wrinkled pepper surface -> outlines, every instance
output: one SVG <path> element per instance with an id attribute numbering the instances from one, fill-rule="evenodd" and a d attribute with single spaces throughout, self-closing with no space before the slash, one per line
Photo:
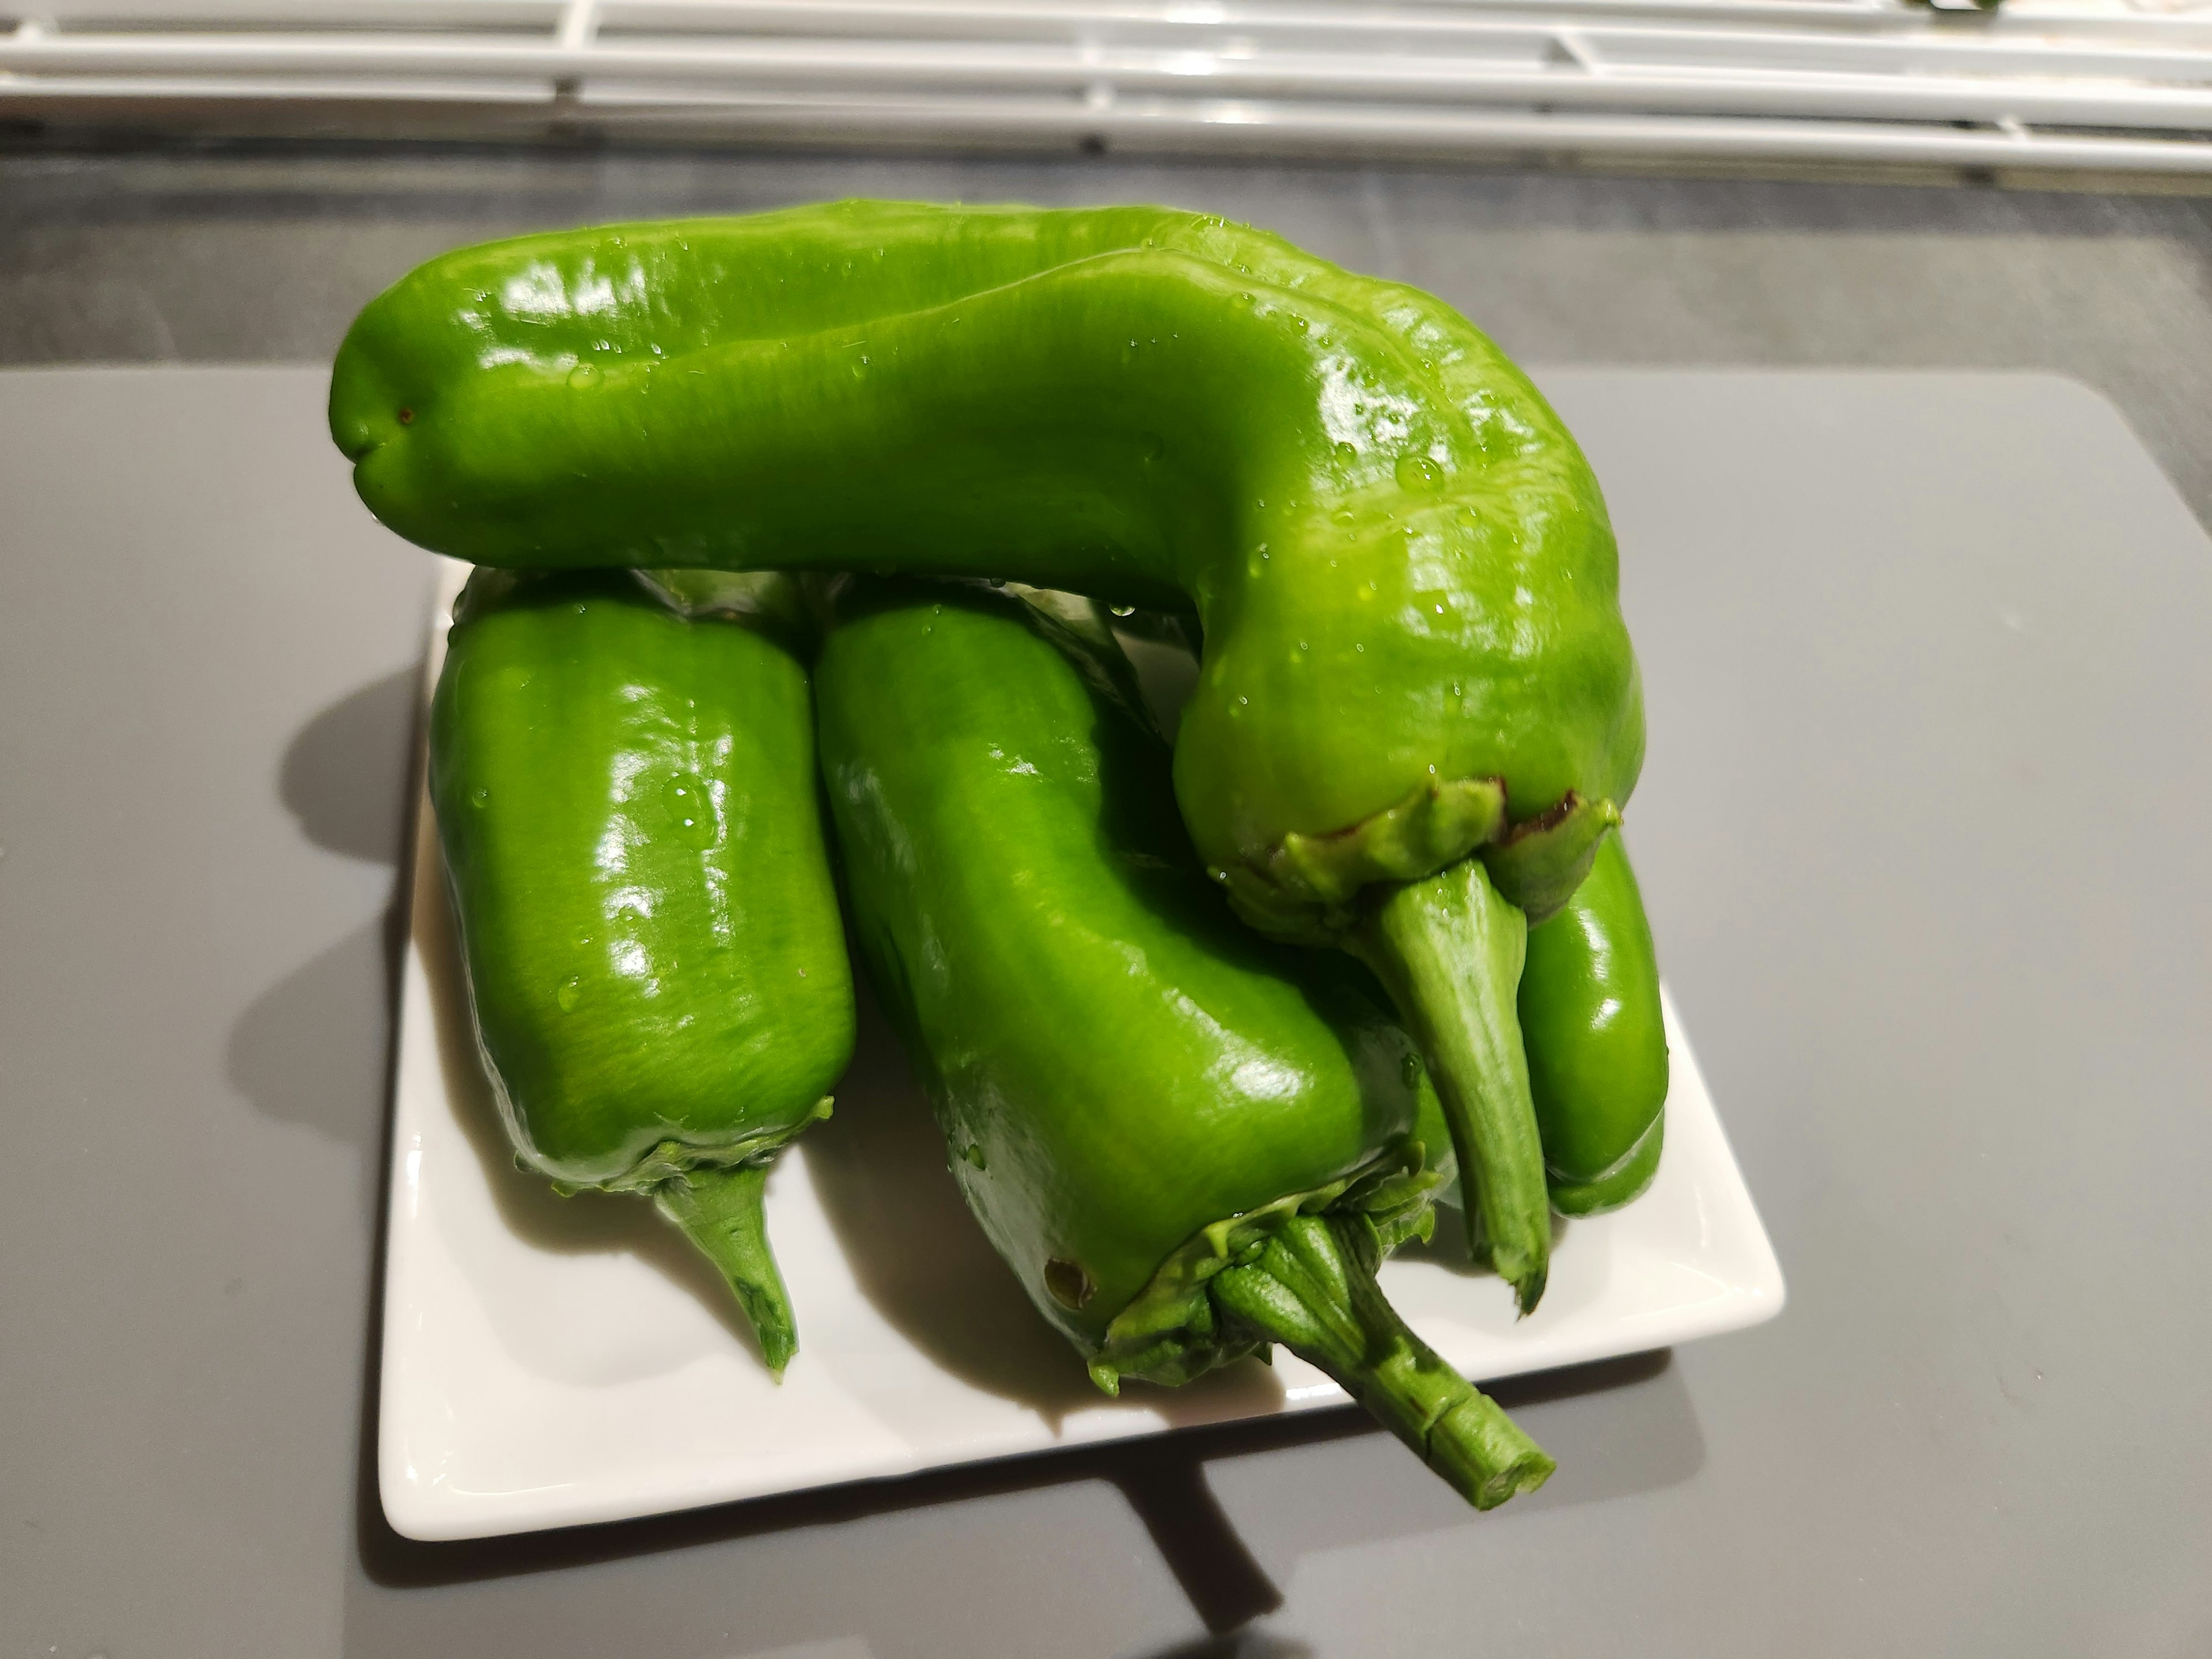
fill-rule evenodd
<path id="1" fill-rule="evenodd" d="M 690 617 L 669 608 L 623 573 L 519 578 L 479 570 L 463 595 L 431 709 L 429 777 L 479 1047 L 518 1158 L 564 1188 L 642 1193 L 717 1265 L 750 1320 L 769 1365 L 780 1374 L 796 1348 L 793 1318 L 765 1235 L 761 1204 L 769 1168 L 785 1144 L 830 1109 L 827 1091 L 848 1063 L 855 1032 L 851 981 L 819 806 L 808 678 L 773 612 Z"/>
<path id="2" fill-rule="evenodd" d="M 1405 1327 L 1375 1286 L 1377 1262 L 1404 1236 L 1426 1231 L 1432 1176 L 1414 1132 L 1427 1085 L 1417 1054 L 1344 965 L 1261 940 L 1237 922 L 1196 859 L 1174 808 L 1168 750 L 1123 691 L 1109 635 L 1086 641 L 1012 598 L 965 586 L 860 581 L 846 588 L 815 672 L 823 772 L 841 844 L 856 937 L 939 1116 L 952 1172 L 988 1236 L 1045 1316 L 1075 1344 L 1109 1393 L 1128 1376 L 1173 1384 L 1278 1340 L 1328 1371 L 1469 1499 L 1486 1509 L 1542 1481 L 1551 1460 Z"/>
<path id="3" fill-rule="evenodd" d="M 1427 1052 L 1457 1145 L 1480 1248 L 1533 1308 L 1547 1270 L 1549 1205 L 1514 998 L 1528 925 L 1566 901 L 1634 785 L 1644 747 L 1640 682 L 1616 599 L 1616 547 L 1599 487 L 1568 431 L 1516 368 L 1450 307 L 1414 289 L 1347 273 L 1273 236 L 1203 216 L 1151 207 L 1055 211 L 856 202 L 726 219 L 563 232 L 453 252 L 412 272 L 361 313 L 336 361 L 330 417 L 368 505 L 422 545 L 490 564 L 834 568 L 862 547 L 870 568 L 1017 579 L 1124 603 L 1195 611 L 1204 666 L 1176 739 L 1175 787 L 1192 841 L 1246 920 L 1279 938 L 1346 945 L 1376 969 Z"/>

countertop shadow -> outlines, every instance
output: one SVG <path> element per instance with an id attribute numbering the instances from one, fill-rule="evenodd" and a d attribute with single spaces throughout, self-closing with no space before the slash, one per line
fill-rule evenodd
<path id="1" fill-rule="evenodd" d="M 1353 1406 L 1216 1424 L 1139 1440 L 1093 1444 L 607 1523 L 451 1543 L 424 1543 L 399 1536 L 382 1516 L 375 1481 L 377 1340 L 371 1340 L 360 1458 L 358 1532 L 362 1565 L 372 1582 L 395 1589 L 480 1582 L 626 1559 L 649 1553 L 820 1527 L 1049 1486 L 1103 1480 L 1121 1489 L 1212 1631 L 1231 1631 L 1279 1605 L 1279 1597 L 1231 1524 L 1206 1474 L 1208 1464 L 1292 1448 L 1386 1437 L 1381 1428 Z M 1693 1473 L 1704 1460 L 1692 1413 L 1687 1455 L 1679 1432 L 1686 1397 L 1667 1349 L 1512 1379 L 1492 1387 L 1492 1396 L 1516 1413 L 1598 1395 L 1653 1398 L 1657 1412 L 1629 1413 L 1613 1439 L 1640 1439 L 1660 1448 L 1613 1478 L 1569 1480 L 1559 1475 L 1543 1491 L 1480 1520 L 1412 1463 L 1403 1469 L 1425 1493 L 1433 1487 L 1441 1510 L 1468 1523 L 1486 1525 L 1544 1508 L 1670 1484 Z M 1340 1510 L 1324 1505 L 1316 1514 L 1325 1526 Z M 1237 1650 L 1199 1644 L 1191 1655 Z M 1576 1446 L 1562 1463 L 1596 1449 Z M 372 1338 L 381 1328 L 372 1310 Z"/>
<path id="2" fill-rule="evenodd" d="M 289 740 L 279 764 L 275 791 L 307 840 L 317 847 L 394 871 L 394 884 L 382 914 L 275 981 L 234 1021 L 225 1043 L 225 1067 L 229 1080 L 258 1109 L 277 1121 L 303 1125 L 372 1155 L 382 1144 L 391 1097 L 388 1062 L 395 1029 L 398 976 L 409 921 L 406 866 L 413 831 L 414 764 L 421 725 L 419 662 L 366 684 L 316 714 Z M 378 1020 L 362 1018 L 368 1006 L 379 1009 Z"/>
<path id="3" fill-rule="evenodd" d="M 404 860 L 420 711 L 423 669 L 417 662 L 362 686 L 319 713 L 295 734 L 280 761 L 277 793 L 309 841 L 325 848 L 368 862 L 396 866 Z"/>

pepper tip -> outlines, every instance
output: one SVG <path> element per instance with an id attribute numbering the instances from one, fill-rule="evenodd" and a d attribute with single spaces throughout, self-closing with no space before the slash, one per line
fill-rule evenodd
<path id="1" fill-rule="evenodd" d="M 1547 1282 L 1547 1267 L 1541 1266 L 1512 1281 L 1517 1310 L 1516 1319 L 1524 1319 L 1533 1313 L 1542 1298 Z"/>

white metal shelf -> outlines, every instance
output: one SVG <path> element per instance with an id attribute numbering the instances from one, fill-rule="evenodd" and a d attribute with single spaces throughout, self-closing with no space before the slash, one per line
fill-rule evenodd
<path id="1" fill-rule="evenodd" d="M 160 124 L 169 111 L 238 101 L 318 121 L 337 107 L 440 108 L 443 131 L 476 108 L 496 131 L 548 127 L 828 137 L 1105 143 L 1154 147 L 1480 152 L 1530 149 L 2212 173 L 2212 6 L 2164 9 L 2165 0 L 2017 0 L 1999 14 L 1949 14 L 1883 0 L 1470 0 L 1451 4 L 1365 6 L 1307 0 L 1142 0 L 1063 4 L 1018 0 L 37 0 L 39 14 L 0 21 L 0 113 L 53 115 L 76 106 Z"/>

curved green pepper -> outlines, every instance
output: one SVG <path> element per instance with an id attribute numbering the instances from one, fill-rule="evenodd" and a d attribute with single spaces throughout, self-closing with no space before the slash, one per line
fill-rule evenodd
<path id="1" fill-rule="evenodd" d="M 1211 217 L 1148 207 L 1060 211 L 850 203 L 751 217 L 560 233 L 452 252 L 417 270 L 363 310 L 337 357 L 330 420 L 365 502 L 404 536 L 485 564 L 821 568 L 863 546 L 873 568 L 1012 578 L 1128 603 L 1194 608 L 1204 629 L 1204 666 L 1176 740 L 1175 787 L 1195 847 L 1247 920 L 1279 937 L 1348 945 L 1376 968 L 1430 1054 L 1493 1260 L 1528 1310 L 1541 1292 L 1550 1241 L 1542 1169 L 1512 1001 L 1523 925 L 1565 900 L 1632 787 L 1644 754 L 1642 693 L 1616 599 L 1616 548 L 1598 486 L 1569 434 L 1525 378 L 1466 319 L 1419 290 L 1347 273 L 1271 236 Z"/>
<path id="2" fill-rule="evenodd" d="M 815 672 L 823 765 L 841 844 L 857 938 L 938 1114 L 953 1173 L 986 1231 L 1043 1314 L 1088 1357 L 1092 1377 L 1110 1394 L 1126 1376 L 1175 1383 L 1277 1340 L 1329 1371 L 1470 1500 L 1486 1508 L 1541 1482 L 1551 1461 L 1404 1327 L 1373 1284 L 1380 1256 L 1407 1233 L 1426 1231 L 1431 1176 L 1414 1138 L 1425 1076 L 1412 1047 L 1341 969 L 1259 939 L 1237 925 L 1203 875 L 1174 810 L 1166 748 L 1122 695 L 1125 665 L 1012 599 L 971 588 L 860 583 L 848 589 Z"/>
<path id="3" fill-rule="evenodd" d="M 625 574 L 521 580 L 479 571 L 463 596 L 430 714 L 429 777 L 480 1049 L 518 1158 L 562 1187 L 646 1193 L 721 1269 L 779 1375 L 796 1347 L 792 1313 L 764 1234 L 761 1202 L 769 1165 L 788 1140 L 830 1109 L 826 1091 L 848 1061 L 855 1031 L 851 981 L 817 801 L 809 685 L 801 663 L 757 618 L 690 620 L 653 601 Z"/>
<path id="4" fill-rule="evenodd" d="M 1639 1194 L 1656 1174 L 1663 1137 L 1663 1108 L 1668 1088 L 1668 1060 L 1653 941 L 1626 848 L 1616 836 L 1601 846 L 1589 876 L 1559 914 L 1531 932 L 1518 996 L 1519 1012 L 1553 1205 L 1565 1215 L 1589 1215 L 1619 1206 Z"/>

